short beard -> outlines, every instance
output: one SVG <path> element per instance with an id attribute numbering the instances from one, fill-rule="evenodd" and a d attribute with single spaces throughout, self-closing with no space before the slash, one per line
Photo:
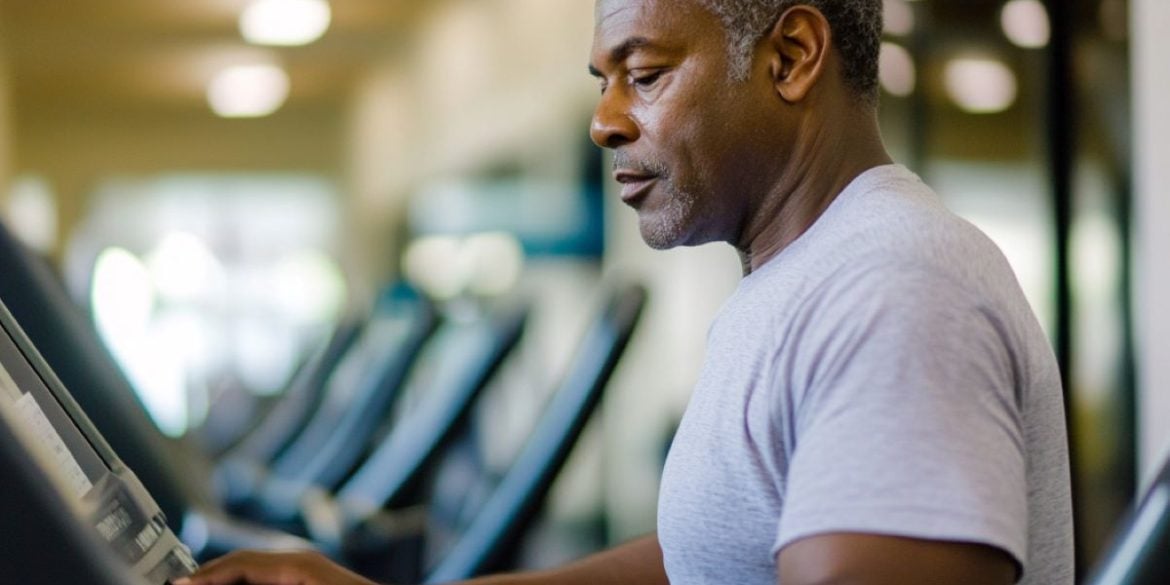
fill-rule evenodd
<path id="1" fill-rule="evenodd" d="M 660 176 L 660 187 L 666 196 L 663 207 L 651 216 L 639 215 L 640 232 L 647 245 L 656 250 L 664 250 L 686 243 L 682 240 L 692 220 L 697 199 L 693 194 L 680 188 L 667 176 Z"/>
<path id="2" fill-rule="evenodd" d="M 662 209 L 650 216 L 639 210 L 639 227 L 643 239 L 652 249 L 663 250 L 680 245 L 688 226 L 692 221 L 697 199 L 692 192 L 680 188 L 673 179 L 669 167 L 660 161 L 646 160 L 634 160 L 623 151 L 615 151 L 613 167 L 632 170 L 648 175 L 655 176 L 665 196 Z"/>

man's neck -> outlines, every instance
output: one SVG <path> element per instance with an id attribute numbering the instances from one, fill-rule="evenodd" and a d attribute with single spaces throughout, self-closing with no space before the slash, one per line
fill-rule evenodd
<path id="1" fill-rule="evenodd" d="M 779 182 L 766 196 L 749 219 L 737 246 L 745 276 L 764 265 L 806 232 L 839 194 L 856 178 L 869 169 L 892 162 L 881 141 L 875 117 L 871 114 L 859 112 L 855 119 L 820 127 L 797 139 L 803 147 L 794 149 Z"/>

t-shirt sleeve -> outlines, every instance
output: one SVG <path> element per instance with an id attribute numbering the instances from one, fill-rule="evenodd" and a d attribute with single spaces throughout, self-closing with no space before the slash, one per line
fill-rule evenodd
<path id="1" fill-rule="evenodd" d="M 1027 509 L 1026 462 L 1012 337 L 991 308 L 982 305 L 966 288 L 921 268 L 887 268 L 839 278 L 810 299 L 804 318 L 788 335 L 797 340 L 782 382 L 793 392 L 789 421 L 794 427 L 783 508 L 772 553 L 797 540 L 818 534 L 848 532 L 985 544 L 1004 550 L 1023 567 L 1027 548 Z"/>

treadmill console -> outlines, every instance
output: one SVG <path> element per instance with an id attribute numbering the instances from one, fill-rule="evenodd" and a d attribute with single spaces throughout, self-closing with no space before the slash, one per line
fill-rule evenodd
<path id="1" fill-rule="evenodd" d="M 153 585 L 163 585 L 194 572 L 196 565 L 187 547 L 181 543 L 169 527 L 160 508 L 138 479 L 119 459 L 52 372 L 4 306 L 0 302 L 0 420 L 11 426 L 66 501 L 70 502 L 79 521 L 89 526 L 132 571 Z"/>

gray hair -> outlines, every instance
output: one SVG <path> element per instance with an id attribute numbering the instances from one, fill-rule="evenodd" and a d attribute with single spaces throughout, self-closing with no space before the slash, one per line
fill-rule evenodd
<path id="1" fill-rule="evenodd" d="M 815 7 L 825 16 L 831 28 L 835 45 L 841 55 L 844 79 L 847 85 L 868 102 L 877 102 L 878 61 L 882 30 L 882 0 L 697 0 L 699 4 L 717 16 L 723 23 L 727 36 L 732 78 L 741 81 L 748 79 L 752 55 L 756 45 L 771 29 L 786 9 L 801 4 Z"/>

